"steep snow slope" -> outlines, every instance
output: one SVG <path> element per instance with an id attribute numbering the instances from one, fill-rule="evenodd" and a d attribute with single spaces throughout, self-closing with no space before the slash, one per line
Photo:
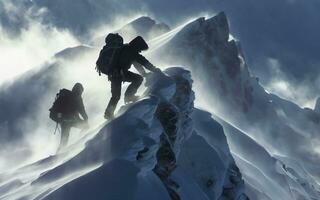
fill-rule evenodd
<path id="1" fill-rule="evenodd" d="M 215 147 L 219 146 L 219 151 L 220 158 L 228 158 L 229 150 L 220 145 L 227 141 L 231 150 L 231 153 L 235 160 L 238 167 L 243 175 L 246 193 L 250 199 L 259 199 L 267 200 L 271 199 L 275 200 L 292 199 L 320 199 L 320 187 L 311 175 L 296 161 L 287 157 L 276 155 L 272 155 L 262 146 L 256 141 L 249 136 L 222 119 L 203 110 L 195 109 L 192 115 L 195 130 L 203 130 L 198 132 L 211 146 Z M 222 126 L 224 131 L 222 135 L 218 132 L 211 132 L 210 130 L 222 129 Z M 237 173 L 236 167 L 232 170 L 232 173 Z M 223 160 L 228 162 L 228 159 Z M 213 116 L 217 121 L 212 118 Z M 232 179 L 233 181 L 238 179 Z"/>
<path id="2" fill-rule="evenodd" d="M 94 69 L 98 53 L 101 46 L 95 48 L 86 46 L 69 47 L 56 54 L 50 62 L 44 64 L 38 69 L 26 73 L 13 82 L 4 84 L 0 89 L 0 128 L 1 132 L 0 139 L 0 143 L 2 147 L 0 150 L 0 168 L 17 167 L 22 163 L 27 162 L 34 161 L 44 156 L 54 153 L 60 135 L 53 135 L 54 129 L 54 125 L 50 120 L 46 120 L 48 115 L 48 110 L 51 106 L 57 92 L 62 88 L 71 88 L 75 82 L 80 82 L 85 86 L 84 100 L 88 110 L 91 124 L 95 124 L 101 122 L 102 118 L 101 111 L 105 109 L 108 98 L 110 98 L 110 84 L 105 76 L 99 77 Z M 151 50 L 155 49 L 165 41 L 167 41 L 175 35 L 184 26 L 181 26 L 171 31 L 160 36 L 149 42 Z M 53 141 L 48 144 L 47 141 Z M 15 147 L 13 152 L 12 147 Z"/>
<path id="3" fill-rule="evenodd" d="M 252 199 L 286 199 L 317 198 L 318 152 L 317 120 L 319 115 L 312 110 L 303 109 L 290 102 L 268 93 L 259 85 L 258 80 L 250 75 L 238 42 L 233 41 L 229 34 L 226 16 L 222 13 L 215 17 L 208 19 L 200 18 L 185 26 L 179 27 L 152 40 L 151 53 L 146 55 L 159 66 L 170 63 L 190 66 L 197 91 L 195 103 L 211 112 L 215 111 L 218 115 L 243 131 L 238 132 L 222 121 L 230 147 L 239 168 L 247 182 L 247 192 Z M 106 82 L 104 78 L 98 79 L 93 66 L 99 49 L 86 47 L 69 48 L 58 54 L 56 62 L 41 69 L 39 73 L 32 72 L 12 85 L 2 89 L 0 107 L 6 111 L 5 115 L 1 113 L 1 132 L 5 131 L 11 137 L 16 138 L 27 133 L 29 137 L 36 133 L 29 143 L 39 148 L 29 148 L 19 144 L 22 148 L 17 148 L 20 152 L 11 152 L 11 142 L 7 150 L 1 150 L 5 156 L 3 167 L 16 167 L 21 160 L 27 158 L 32 153 L 43 153 L 40 157 L 49 154 L 48 147 L 54 152 L 56 142 L 50 143 L 46 141 L 58 141 L 58 136 L 48 136 L 48 124 L 43 125 L 43 119 L 47 118 L 47 110 L 60 87 L 71 87 L 75 81 L 85 82 L 85 101 L 95 124 L 101 121 L 100 114 L 105 105 Z M 171 196 L 177 194 L 177 182 L 179 186 L 178 194 L 183 198 L 198 199 L 215 198 L 221 196 L 247 198 L 242 193 L 243 182 L 228 150 L 221 128 L 216 124 L 204 123 L 202 128 L 196 125 L 194 133 L 189 135 L 189 139 L 178 138 L 175 152 L 177 162 L 163 162 L 173 169 L 178 164 L 176 170 L 170 171 L 170 180 L 162 175 L 158 178 L 153 175 L 148 180 L 158 186 L 155 192 L 170 191 Z M 72 159 L 82 151 L 85 143 L 98 132 L 94 131 L 82 139 L 61 156 L 54 156 L 29 167 L 12 172 L 3 173 L 0 192 L 10 199 L 13 195 L 28 196 L 46 195 L 50 188 L 56 189 L 67 183 L 67 185 L 53 193 L 53 198 L 72 188 L 79 190 L 94 189 L 86 186 L 85 181 L 90 180 L 92 184 L 99 177 L 104 180 L 103 174 L 111 171 L 115 168 L 127 168 L 130 172 L 128 176 L 136 177 L 136 166 L 131 168 L 133 160 L 109 162 L 118 167 L 107 168 L 106 162 L 97 162 L 75 169 L 73 174 L 63 175 L 55 180 L 55 170 L 50 170 L 54 175 L 52 183 L 45 178 L 38 179 L 49 181 L 47 185 L 41 183 L 34 193 L 30 192 L 40 174 L 61 165 L 66 166 L 65 162 Z M 141 187 L 136 190 L 130 187 L 130 194 L 147 189 L 146 179 L 140 180 Z M 18 107 L 14 110 L 8 108 L 12 103 Z M 31 128 L 41 125 L 36 132 Z M 210 121 L 207 114 L 203 121 Z M 163 90 L 159 89 L 157 96 L 161 95 Z M 37 140 L 43 137 L 41 146 Z M 106 189 L 98 187 L 97 192 Z M 25 185 L 35 181 L 30 187 Z M 207 126 L 212 128 L 204 132 Z M 156 172 L 161 175 L 161 169 Z M 15 95 L 15 102 L 11 99 Z M 223 162 L 214 162 L 216 159 Z M 276 188 L 285 185 L 285 188 Z M 138 181 L 133 177 L 132 181 Z M 209 161 L 212 156 L 213 162 Z M 81 176 L 82 178 L 72 181 Z M 30 112 L 35 110 L 40 112 Z M 266 184 L 261 184 L 258 180 Z"/>
<path id="4" fill-rule="evenodd" d="M 194 97 L 190 73 L 182 68 L 169 68 L 162 74 L 155 74 L 148 78 L 146 91 L 143 99 L 130 105 L 123 106 L 114 120 L 101 126 L 100 131 L 92 130 L 84 137 L 69 147 L 63 152 L 14 171 L 4 173 L 0 175 L 0 200 L 22 199 L 87 199 L 91 198 L 98 199 L 185 199 L 245 199 L 244 188 L 244 183 L 229 151 L 227 142 L 222 129 L 218 124 L 208 130 L 201 126 L 194 129 L 191 117 Z M 219 144 L 209 145 L 197 132 L 209 134 L 217 134 L 222 139 Z M 208 162 L 208 158 L 213 160 Z"/>
<path id="5" fill-rule="evenodd" d="M 273 155 L 269 152 L 254 139 L 220 118 L 215 116 L 218 122 L 223 126 L 229 145 L 236 162 L 244 176 L 244 179 L 246 183 L 247 192 L 250 198 L 255 199 L 254 196 L 258 195 L 257 199 L 263 198 L 270 199 L 320 199 L 320 186 L 310 174 L 296 161 L 287 157 L 275 155 Z M 254 192 L 247 191 L 251 188 Z M 291 172 L 287 170 L 291 168 Z"/>
<path id="6" fill-rule="evenodd" d="M 213 111 L 239 128 L 247 133 L 272 154 L 278 154 L 287 156 L 303 164 L 306 169 L 319 180 L 319 161 L 320 155 L 318 149 L 320 138 L 318 131 L 320 127 L 319 119 L 320 115 L 311 109 L 303 109 L 291 102 L 280 98 L 275 95 L 267 93 L 259 83 L 258 78 L 251 76 L 239 43 L 229 36 L 229 28 L 227 19 L 225 13 L 221 13 L 210 19 L 200 18 L 187 25 L 168 42 L 153 53 L 152 58 L 161 57 L 162 63 L 175 63 L 191 67 L 190 69 L 194 77 L 196 87 L 202 91 L 196 98 L 200 105 L 210 111 Z"/>
<path id="7" fill-rule="evenodd" d="M 70 48 L 59 54 L 54 58 L 52 62 L 46 63 L 39 69 L 26 73 L 14 82 L 3 85 L 0 90 L 0 127 L 1 133 L 0 138 L 0 143 L 2 147 L 0 151 L 1 156 L 0 160 L 4 159 L 4 163 L 0 162 L 0 169 L 10 167 L 16 167 L 23 162 L 28 160 L 34 153 L 38 154 L 37 158 L 45 156 L 54 152 L 56 143 L 51 141 L 56 141 L 58 135 L 53 135 L 54 129 L 54 124 L 49 120 L 45 120 L 48 116 L 48 110 L 52 105 L 55 95 L 61 88 L 65 87 L 70 89 L 75 82 L 81 82 L 90 76 L 92 81 L 84 84 L 86 91 L 84 92 L 85 98 L 90 98 L 91 92 L 101 93 L 101 89 L 105 86 L 97 77 L 93 67 L 90 69 L 91 55 L 88 47 L 80 47 L 75 49 Z M 103 107 L 103 100 L 88 106 L 94 108 L 99 106 Z"/>

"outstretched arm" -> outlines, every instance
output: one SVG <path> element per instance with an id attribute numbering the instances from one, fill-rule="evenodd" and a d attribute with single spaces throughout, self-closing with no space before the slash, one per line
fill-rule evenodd
<path id="1" fill-rule="evenodd" d="M 136 69 L 142 76 L 146 76 L 147 74 L 145 70 L 141 64 L 137 62 L 134 62 L 133 65 Z"/>
<path id="2" fill-rule="evenodd" d="M 160 70 L 157 68 L 151 63 L 143 56 L 139 54 L 138 54 L 136 59 L 136 63 L 137 62 L 142 65 L 147 69 L 153 72 L 156 72 Z"/>

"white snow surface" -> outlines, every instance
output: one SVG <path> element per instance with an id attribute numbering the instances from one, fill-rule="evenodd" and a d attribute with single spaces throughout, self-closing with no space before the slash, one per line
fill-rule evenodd
<path id="1" fill-rule="evenodd" d="M 178 160 L 178 166 L 171 176 L 180 185 L 179 192 L 182 199 L 229 199 L 220 195 L 229 193 L 224 188 L 229 188 L 237 199 L 245 199 L 244 192 L 253 200 L 281 200 L 320 199 L 319 174 L 319 114 L 310 109 L 303 109 L 291 102 L 268 93 L 250 73 L 238 42 L 230 40 L 227 21 L 221 13 L 218 17 L 208 19 L 202 18 L 176 28 L 150 41 L 151 54 L 146 54 L 159 66 L 170 64 L 185 66 L 191 71 L 196 89 L 196 105 L 207 111 L 195 110 L 193 115 L 182 119 L 185 123 L 180 126 L 175 152 Z M 21 167 L 21 161 L 30 155 L 26 148 L 10 151 L 5 147 L 0 152 L 3 157 L 0 161 L 0 199 L 20 200 L 31 199 L 145 199 L 171 199 L 163 183 L 152 170 L 156 163 L 156 152 L 159 146 L 159 137 L 163 129 L 154 115 L 156 109 L 160 102 L 169 101 L 176 94 L 176 85 L 173 76 L 179 75 L 191 81 L 189 73 L 181 68 L 171 68 L 166 71 L 166 76 L 157 76 L 149 77 L 143 99 L 134 104 L 125 106 L 119 110 L 117 118 L 108 124 L 102 123 L 96 117 L 104 105 L 96 105 L 91 102 L 102 102 L 106 98 L 101 96 L 89 97 L 101 92 L 102 82 L 95 79 L 96 75 L 87 67 L 93 63 L 98 50 L 84 46 L 69 49 L 57 55 L 56 63 L 45 66 L 40 70 L 23 76 L 23 80 L 10 85 L 5 85 L 5 88 L 14 89 L 14 94 L 8 90 L 1 93 L 0 106 L 5 112 L 10 114 L 5 117 L 1 116 L 0 133 L 13 133 L 26 123 L 24 118 L 44 118 L 47 112 L 35 117 L 35 113 L 29 111 L 40 107 L 28 102 L 33 102 L 32 97 L 40 92 L 43 97 L 38 102 L 49 102 L 53 96 L 47 96 L 61 86 L 73 83 L 75 79 L 90 80 L 87 84 L 89 93 L 85 97 L 98 125 L 85 135 L 81 136 L 62 153 Z M 146 146 L 150 148 L 143 160 L 137 161 L 136 154 Z M 77 76 L 71 80 L 58 77 L 68 70 L 67 76 Z M 16 105 L 15 109 L 7 110 L 7 102 Z M 226 58 L 231 61 L 231 65 L 220 62 Z M 216 113 L 213 117 L 205 111 Z M 227 68 L 231 66 L 239 67 L 239 71 L 235 68 Z M 251 91 L 252 99 L 246 95 Z M 239 65 L 233 65 L 234 61 L 238 62 L 239 58 Z M 227 73 L 236 76 L 231 79 Z M 20 168 L 16 170 L 15 161 Z M 32 127 L 25 132 L 32 132 Z M 75 75 L 74 69 L 79 69 Z M 241 174 L 236 171 L 239 167 Z M 7 165 L 9 169 L 3 170 Z M 193 96 L 189 100 L 193 102 Z"/>
<path id="2" fill-rule="evenodd" d="M 37 199 L 79 199 L 106 199 L 115 200 L 132 199 L 136 200 L 151 199 L 160 200 L 171 199 L 164 185 L 153 170 L 157 162 L 156 154 L 159 147 L 159 141 L 163 128 L 155 114 L 159 103 L 171 101 L 177 93 L 175 80 L 179 78 L 192 85 L 190 73 L 182 68 L 175 67 L 165 70 L 165 74 L 160 73 L 149 76 L 146 84 L 147 88 L 142 99 L 135 103 L 123 106 L 114 120 L 102 124 L 97 128 L 91 130 L 82 138 L 77 141 L 62 152 L 21 168 L 0 174 L 0 200 Z M 224 180 L 228 177 L 228 167 L 232 159 L 225 140 L 217 146 L 211 146 L 200 136 L 194 130 L 191 118 L 182 116 L 178 128 L 178 140 L 175 150 L 176 154 L 179 158 L 178 167 L 172 176 L 180 187 L 179 193 L 182 199 L 218 199 L 222 194 L 223 188 L 228 181 Z M 188 95 L 182 94 L 184 98 L 177 102 L 181 115 L 191 113 L 193 109 L 194 95 L 191 91 Z M 138 152 L 143 149 L 148 146 L 148 152 L 144 155 L 143 159 L 137 160 Z M 223 137 L 223 130 L 218 126 L 216 130 L 210 129 Z M 234 189 L 239 197 L 243 190 L 242 186 Z M 214 186 L 206 187 L 206 183 L 211 178 L 214 182 Z M 190 159 L 197 165 L 190 164 Z M 226 154 L 228 159 L 223 158 Z M 210 163 L 206 160 L 210 158 Z"/>

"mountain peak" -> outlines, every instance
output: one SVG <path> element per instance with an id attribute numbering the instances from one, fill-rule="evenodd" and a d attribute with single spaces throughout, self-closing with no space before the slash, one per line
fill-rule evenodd
<path id="1" fill-rule="evenodd" d="M 123 37 L 126 42 L 131 40 L 137 36 L 142 36 L 144 39 L 149 40 L 153 38 L 161 35 L 170 31 L 171 29 L 167 24 L 159 22 L 147 16 L 142 16 L 128 23 L 118 30 L 113 31 L 118 33 Z M 96 46 L 100 46 L 104 45 L 104 40 L 107 34 L 102 36 L 95 38 L 91 41 L 91 45 Z"/>
<path id="2" fill-rule="evenodd" d="M 142 36 L 148 40 L 156 36 L 158 36 L 169 31 L 170 31 L 170 27 L 167 24 L 158 22 L 155 20 L 147 16 L 142 16 L 132 21 L 118 30 L 119 34 L 123 35 L 125 39 L 131 39 L 138 35 Z"/>
<path id="3" fill-rule="evenodd" d="M 253 91 L 252 80 L 241 49 L 239 42 L 233 40 L 229 37 L 230 33 L 228 20 L 224 12 L 222 12 L 215 16 L 210 18 L 199 18 L 187 25 L 171 39 L 170 43 L 163 45 L 159 51 L 162 57 L 167 63 L 177 63 L 184 66 L 190 66 L 190 69 L 195 76 L 208 77 L 203 79 L 203 85 L 215 85 L 214 90 L 211 91 L 210 98 L 218 98 L 223 97 L 220 102 L 225 102 L 227 98 L 236 107 L 233 109 L 238 109 L 248 111 L 253 103 Z M 194 55 L 201 55 L 197 57 Z"/>

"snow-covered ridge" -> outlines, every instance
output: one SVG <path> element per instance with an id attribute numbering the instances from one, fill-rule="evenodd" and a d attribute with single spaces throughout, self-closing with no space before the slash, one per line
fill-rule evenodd
<path id="1" fill-rule="evenodd" d="M 234 197 L 246 197 L 243 193 L 243 183 L 239 170 L 236 175 L 230 169 L 230 164 L 233 159 L 228 151 L 228 146 L 225 140 L 217 146 L 211 146 L 194 130 L 192 118 L 194 95 L 192 88 L 192 81 L 190 72 L 178 67 L 166 69 L 163 73 L 150 75 L 146 83 L 147 89 L 142 99 L 130 105 L 123 106 L 114 120 L 102 126 L 100 131 L 91 130 L 86 136 L 60 154 L 53 156 L 10 173 L 1 174 L 0 195 L 0 200 L 27 199 L 86 199 L 94 197 L 94 199 L 134 199 L 138 200 L 147 199 L 163 200 L 168 199 L 217 199 L 227 195 Z M 227 193 L 225 187 L 229 182 L 230 173 L 240 181 L 241 185 L 229 188 Z M 220 126 L 215 129 L 209 129 L 218 134 L 224 134 Z M 186 160 L 187 151 L 192 151 L 192 155 Z M 228 155 L 228 159 L 224 159 L 222 152 Z M 196 165 L 188 162 L 195 159 Z M 233 161 L 233 168 L 238 169 Z M 207 161 L 208 156 L 213 162 Z M 206 169 L 200 172 L 199 169 Z"/>
<path id="2" fill-rule="evenodd" d="M 209 99 L 215 98 L 217 104 L 216 109 L 223 112 L 222 107 L 225 103 L 231 104 L 233 109 L 247 112 L 253 104 L 253 87 L 251 83 L 257 79 L 251 77 L 247 66 L 239 43 L 230 37 L 229 26 L 226 15 L 223 12 L 209 19 L 200 18 L 188 24 L 179 32 L 165 45 L 160 48 L 157 52 L 153 54 L 153 58 L 161 57 L 165 61 L 169 63 L 178 63 L 185 66 L 190 66 L 190 70 L 195 77 L 202 77 L 203 80 L 195 83 L 202 88 L 206 89 L 208 85 L 214 85 L 214 87 L 203 97 Z"/>
<path id="3" fill-rule="evenodd" d="M 318 199 L 320 189 L 315 177 L 319 171 L 317 155 L 318 147 L 319 114 L 310 109 L 303 109 L 291 102 L 265 92 L 256 78 L 251 76 L 239 43 L 230 39 L 227 17 L 222 13 L 210 19 L 201 18 L 164 35 L 165 43 L 162 36 L 155 42 L 164 43 L 152 49 L 151 61 L 159 59 L 168 63 L 186 66 L 191 72 L 196 86 L 201 85 L 203 90 L 197 90 L 196 96 L 205 100 L 210 105 L 204 108 L 211 112 L 215 111 L 220 118 L 219 123 L 214 121 L 209 113 L 197 110 L 193 112 L 193 134 L 186 130 L 190 128 L 190 116 L 177 114 L 184 111 L 188 113 L 190 109 L 180 110 L 179 103 L 170 101 L 175 95 L 180 85 L 183 92 L 185 84 L 177 84 L 176 79 L 170 76 L 170 70 L 165 71 L 169 76 L 155 76 L 149 80 L 145 98 L 137 103 L 128 107 L 123 107 L 117 121 L 129 125 L 120 138 L 114 136 L 119 143 L 123 142 L 131 147 L 120 150 L 111 144 L 107 136 L 108 145 L 98 145 L 104 138 L 93 140 L 99 148 L 88 154 L 89 165 L 74 164 L 70 170 L 74 172 L 58 175 L 54 169 L 60 165 L 69 166 L 65 162 L 82 152 L 86 142 L 96 135 L 98 131 L 93 131 L 63 154 L 51 157 L 11 174 L 1 174 L 1 198 L 10 199 L 19 195 L 29 199 L 33 198 L 31 190 L 37 195 L 41 193 L 45 196 L 53 190 L 62 187 L 46 198 L 61 199 L 59 195 L 71 199 L 80 197 L 90 199 L 92 193 L 97 194 L 96 199 L 108 197 L 113 198 L 122 198 L 123 191 L 128 191 L 128 196 L 138 199 L 137 192 L 150 199 L 169 199 L 169 195 L 186 199 L 216 199 L 222 196 L 232 199 L 245 198 L 242 178 L 237 166 L 243 175 L 249 198 L 256 199 L 286 200 L 291 199 Z M 105 94 L 106 80 L 98 79 L 93 66 L 89 67 L 96 59 L 98 49 L 78 47 L 68 49 L 57 54 L 57 62 L 19 80 L 0 94 L 0 108 L 11 115 L 0 115 L 0 130 L 12 137 L 16 131 L 29 132 L 34 130 L 26 130 L 21 127 L 22 120 L 36 117 L 34 110 L 61 87 L 65 87 L 75 81 L 63 82 L 57 78 L 66 75 L 64 69 L 72 70 L 69 76 L 78 80 L 88 80 L 85 99 L 91 108 L 89 97 L 94 98 L 94 104 L 102 103 L 102 107 L 94 107 L 95 115 L 99 115 L 105 103 L 105 97 L 98 100 L 95 95 L 101 93 Z M 160 120 L 173 127 L 165 130 L 170 133 L 172 142 L 163 146 L 165 150 L 169 150 L 170 162 L 161 156 L 155 155 L 161 144 L 161 133 L 165 131 L 158 117 L 153 117 L 159 106 L 168 111 L 170 117 Z M 38 175 L 47 171 L 52 174 L 52 182 L 45 184 L 51 175 L 45 175 L 37 181 Z M 154 165 L 160 163 L 171 170 L 154 170 Z M 153 120 L 159 121 L 153 126 L 156 130 L 144 129 Z M 107 153 L 111 148 L 117 155 L 100 152 L 100 146 Z M 180 103 L 191 106 L 191 97 Z M 128 120 L 129 114 L 137 118 L 137 122 Z M 138 130 L 147 136 L 141 140 Z M 84 192 L 71 194 L 67 190 Z M 173 72 L 180 74 L 181 70 L 174 69 Z M 47 107 L 45 112 L 42 118 L 47 118 Z M 96 189 L 87 186 L 98 184 Z M 128 141 L 123 141 L 123 136 L 128 136 Z M 17 160 L 22 160 L 26 152 Z M 61 171 L 65 171 L 65 167 L 59 167 Z M 237 160 L 235 166 L 232 156 Z M 282 155 L 273 155 L 274 151 Z M 123 185 L 123 180 L 127 180 L 127 184 Z M 86 55 L 91 58 L 83 60 Z M 103 155 L 108 157 L 104 162 Z M 139 130 L 134 124 L 139 124 Z M 25 186 L 34 181 L 31 186 Z M 159 112 L 159 117 L 164 115 Z M 181 73 L 188 76 L 189 73 Z M 109 194 L 114 196 L 103 196 Z"/>
<path id="4" fill-rule="evenodd" d="M 273 184 L 263 184 L 269 187 L 260 187 L 253 196 L 267 196 L 271 199 L 298 199 L 302 196 L 306 198 L 317 198 L 319 187 L 317 180 L 319 180 L 319 153 L 318 148 L 319 140 L 320 115 L 315 110 L 302 108 L 290 101 L 280 98 L 276 95 L 267 93 L 259 83 L 259 79 L 251 75 L 239 42 L 234 40 L 230 37 L 228 21 L 225 13 L 221 13 L 216 16 L 208 19 L 200 18 L 187 25 L 167 43 L 156 51 L 152 56 L 153 60 L 160 56 L 163 63 L 177 63 L 185 66 L 189 66 L 194 78 L 196 87 L 201 89 L 196 95 L 197 99 L 201 99 L 206 104 L 202 106 L 226 120 L 236 129 L 241 130 L 246 137 L 248 144 L 251 139 L 270 156 L 264 156 L 260 151 L 255 151 L 259 156 L 250 161 L 251 168 L 247 166 L 245 160 L 251 157 L 252 151 L 250 147 L 238 148 L 242 145 L 234 132 L 223 123 L 229 141 L 236 141 L 230 147 L 233 154 L 241 164 L 240 169 L 247 174 L 245 179 L 248 185 L 256 185 L 257 180 L 264 181 L 264 174 L 272 173 L 266 179 L 280 180 L 277 184 L 281 185 L 282 179 L 288 179 L 289 183 L 293 184 L 291 179 L 286 172 L 279 172 L 273 168 L 274 157 L 277 157 L 279 163 L 285 163 L 286 167 L 301 171 L 285 158 L 289 158 L 302 165 L 309 175 L 308 181 L 293 181 L 296 186 L 289 185 L 285 191 L 277 190 L 278 195 L 274 196 L 275 190 L 270 188 Z M 269 159 L 271 168 L 260 165 Z M 262 170 L 255 174 L 253 169 Z M 301 175 L 297 175 L 295 179 L 300 180 Z M 309 182 L 307 187 L 304 182 Z M 272 154 L 280 154 L 280 157 Z"/>

